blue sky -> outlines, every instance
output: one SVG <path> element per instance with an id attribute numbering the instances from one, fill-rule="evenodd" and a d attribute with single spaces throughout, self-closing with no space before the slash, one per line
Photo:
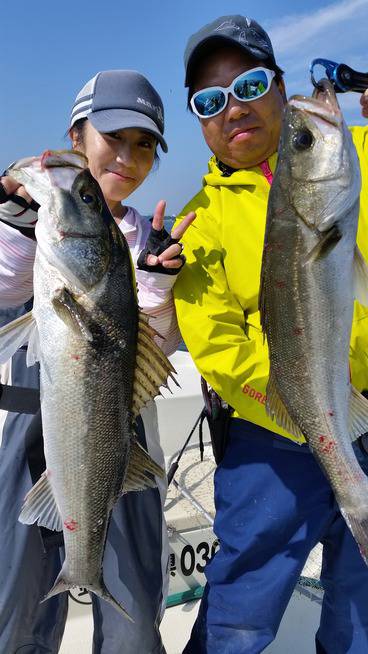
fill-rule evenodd
<path id="1" fill-rule="evenodd" d="M 138 70 L 148 77 L 162 96 L 166 113 L 166 135 L 170 153 L 161 156 L 161 165 L 128 201 L 143 213 L 151 213 L 157 201 L 162 198 L 168 201 L 167 213 L 176 214 L 200 187 L 202 175 L 206 170 L 209 151 L 204 143 L 196 118 L 186 111 L 186 93 L 183 87 L 183 54 L 188 37 L 207 22 L 225 14 L 245 14 L 258 20 L 270 33 L 279 65 L 285 70 L 288 95 L 297 92 L 311 92 L 308 71 L 311 58 L 324 57 L 346 63 L 359 70 L 368 70 L 368 0 L 346 0 L 337 2 L 274 0 L 239 2 L 228 0 L 187 0 L 180 2 L 173 0 L 107 0 L 103 1 L 67 0 L 57 3 L 46 0 L 2 2 L 0 47 L 2 78 L 0 101 L 0 167 L 4 168 L 16 158 L 68 146 L 64 136 L 73 99 L 84 83 L 98 71 L 113 68 L 130 68 Z M 365 124 L 359 109 L 359 95 L 351 93 L 341 99 L 348 124 Z"/>

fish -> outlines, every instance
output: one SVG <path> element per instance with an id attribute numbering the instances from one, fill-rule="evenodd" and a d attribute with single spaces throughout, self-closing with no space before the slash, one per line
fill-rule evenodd
<path id="1" fill-rule="evenodd" d="M 279 425 L 302 442 L 306 440 L 332 488 L 340 510 L 358 545 L 364 560 L 368 564 L 368 479 L 360 467 L 352 445 L 353 441 L 368 430 L 368 402 L 351 383 L 349 371 L 349 351 L 354 299 L 368 306 L 368 281 L 367 266 L 356 244 L 361 183 L 359 160 L 349 131 L 345 123 L 331 83 L 324 79 L 311 97 L 292 96 L 287 104 L 283 118 L 277 164 L 269 196 L 261 271 L 259 302 L 262 329 L 267 339 L 270 369 L 266 395 L 266 411 Z"/>
<path id="2" fill-rule="evenodd" d="M 111 215 L 99 186 L 89 171 L 85 157 L 73 151 L 47 151 L 42 157 L 27 158 L 16 163 L 7 173 L 22 184 L 41 206 L 36 227 L 37 244 L 34 268 L 34 302 L 32 311 L 0 330 L 0 360 L 5 362 L 22 343 L 28 343 L 27 366 L 40 361 L 40 390 L 46 470 L 27 495 L 19 518 L 21 522 L 63 531 L 65 546 L 65 560 L 53 587 L 44 599 L 75 587 L 83 587 L 110 603 L 130 620 L 127 610 L 110 593 L 104 581 L 102 566 L 108 527 L 112 509 L 122 494 L 156 486 L 155 475 L 162 478 L 166 473 L 137 441 L 135 422 L 140 411 L 171 378 L 176 382 L 174 368 L 155 342 L 156 330 L 149 325 L 148 317 L 139 310 L 133 266 L 127 242 Z"/>

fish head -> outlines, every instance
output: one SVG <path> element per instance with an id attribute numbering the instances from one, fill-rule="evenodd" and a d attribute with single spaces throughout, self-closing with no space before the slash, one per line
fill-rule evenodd
<path id="1" fill-rule="evenodd" d="M 296 96 L 291 97 L 286 107 L 280 143 L 279 158 L 284 177 L 281 183 L 294 209 L 308 227 L 322 232 L 327 230 L 358 201 L 360 190 L 360 173 L 358 157 L 349 131 L 344 121 L 332 84 L 327 80 L 322 80 L 312 97 Z"/>
<path id="2" fill-rule="evenodd" d="M 60 274 L 74 290 L 85 292 L 89 290 L 101 280 L 108 268 L 110 256 L 110 234 L 109 225 L 113 220 L 98 184 L 89 171 L 86 157 L 81 153 L 73 151 L 47 151 L 42 156 L 21 160 L 12 167 L 9 174 L 25 186 L 30 195 L 41 205 L 39 210 L 36 231 L 38 250 L 51 266 L 59 270 Z"/>

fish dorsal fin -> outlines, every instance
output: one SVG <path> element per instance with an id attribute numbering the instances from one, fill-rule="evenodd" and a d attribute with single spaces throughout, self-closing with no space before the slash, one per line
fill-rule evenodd
<path id="1" fill-rule="evenodd" d="M 354 251 L 354 297 L 364 306 L 368 306 L 368 267 L 357 245 Z"/>
<path id="2" fill-rule="evenodd" d="M 6 363 L 19 348 L 30 340 L 33 331 L 37 329 L 36 324 L 31 311 L 0 328 L 0 364 Z"/>
<path id="3" fill-rule="evenodd" d="M 149 325 L 147 316 L 139 311 L 136 364 L 134 381 L 132 410 L 133 418 L 137 417 L 142 407 L 159 394 L 160 386 L 167 386 L 168 377 L 170 377 L 178 384 L 173 374 L 175 371 L 168 359 L 153 339 L 155 335 L 160 336 L 156 330 Z"/>
<path id="4" fill-rule="evenodd" d="M 271 372 L 267 386 L 266 395 L 267 393 L 266 410 L 267 414 L 282 428 L 299 439 L 304 441 L 304 436 L 301 430 L 292 420 L 283 402 L 279 396 L 273 374 Z"/>
<path id="5" fill-rule="evenodd" d="M 26 496 L 24 502 L 19 518 L 19 521 L 24 524 L 36 524 L 47 528 L 51 530 L 60 531 L 63 529 L 62 518 L 56 503 L 50 482 L 46 470 Z"/>
<path id="6" fill-rule="evenodd" d="M 152 475 L 156 475 L 162 478 L 165 474 L 165 471 L 153 460 L 145 449 L 135 440 L 132 444 L 131 449 L 129 462 L 123 485 L 122 492 L 125 493 L 131 491 L 143 490 L 147 488 L 156 488 L 156 483 Z"/>
<path id="7" fill-rule="evenodd" d="M 353 386 L 351 386 L 351 394 L 349 420 L 349 434 L 352 441 L 356 440 L 361 435 L 368 432 L 368 400 Z"/>

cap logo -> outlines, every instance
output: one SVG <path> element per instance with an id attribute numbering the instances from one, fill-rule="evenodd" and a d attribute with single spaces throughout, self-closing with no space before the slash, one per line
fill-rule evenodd
<path id="1" fill-rule="evenodd" d="M 160 106 L 154 105 L 149 101 L 143 98 L 139 97 L 137 99 L 137 103 L 142 104 L 150 108 L 151 109 L 156 112 L 158 118 L 162 123 L 164 119 L 162 110 Z"/>
<path id="2" fill-rule="evenodd" d="M 225 21 L 218 26 L 215 30 L 215 31 L 219 31 L 228 29 L 229 27 L 238 30 L 240 30 L 240 27 L 235 23 L 231 20 L 227 20 L 229 21 Z"/>

